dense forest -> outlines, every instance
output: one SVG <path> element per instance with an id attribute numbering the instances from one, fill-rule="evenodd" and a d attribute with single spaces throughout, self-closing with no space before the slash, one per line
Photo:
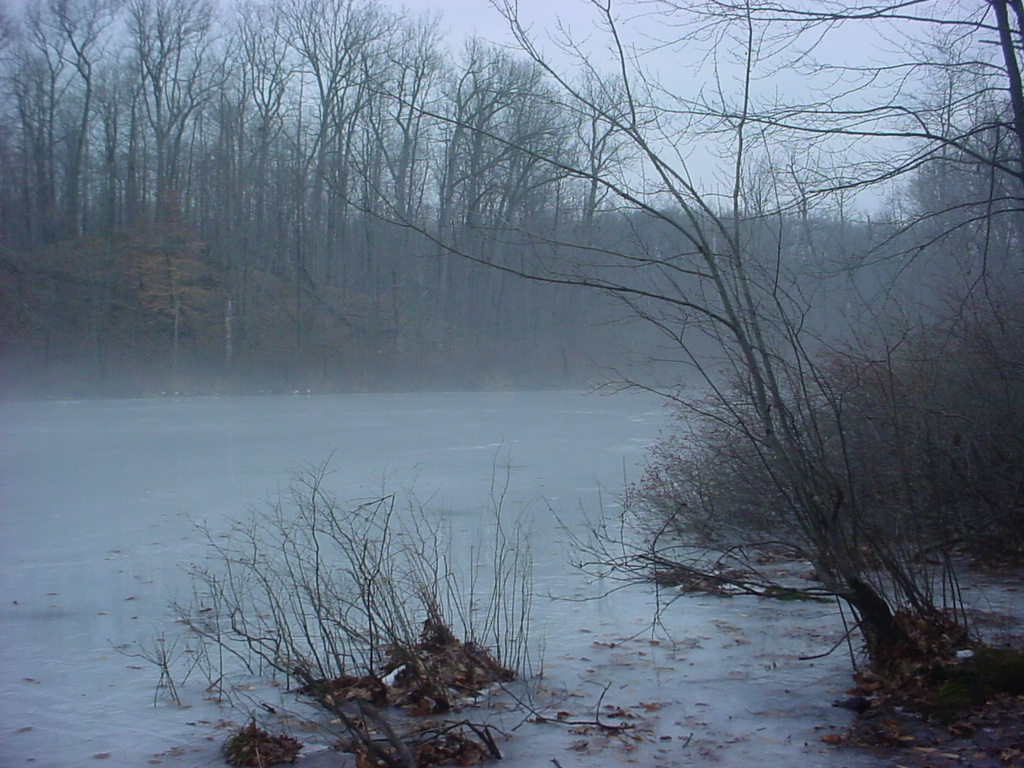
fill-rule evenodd
<path id="1" fill-rule="evenodd" d="M 529 283 L 454 255 L 465 248 L 514 267 L 537 246 L 492 237 L 512 226 L 551 233 L 593 227 L 604 196 L 515 147 L 602 164 L 621 163 L 614 147 L 583 118 L 558 104 L 538 67 L 476 39 L 450 51 L 436 18 L 398 15 L 377 3 L 328 0 L 222 7 L 207 0 L 48 0 L 29 3 L 21 15 L 4 18 L 0 70 L 0 341 L 8 390 L 50 392 L 244 391 L 434 386 L 538 386 L 583 383 L 601 366 L 615 363 L 635 332 L 612 323 L 619 316 L 595 295 Z"/>
<path id="2" fill-rule="evenodd" d="M 374 0 L 312 0 L 224 5 L 207 0 L 34 0 L 0 17 L 0 355 L 6 392 L 50 394 L 328 390 L 372 388 L 550 386 L 584 383 L 615 369 L 634 380 L 666 365 L 680 379 L 677 330 L 693 317 L 653 318 L 645 301 L 703 294 L 707 275 L 678 262 L 717 246 L 705 231 L 728 249 L 734 228 L 746 251 L 777 261 L 790 289 L 788 311 L 823 344 L 926 322 L 985 283 L 1012 295 L 1019 238 L 1017 159 L 1006 98 L 990 85 L 994 50 L 973 61 L 972 41 L 933 40 L 920 61 L 858 72 L 877 81 L 903 72 L 907 103 L 844 111 L 846 96 L 801 109 L 759 108 L 760 139 L 718 148 L 723 164 L 743 156 L 733 190 L 700 189 L 662 161 L 755 123 L 699 90 L 690 104 L 655 81 L 608 77 L 585 59 L 570 83 L 523 42 L 520 50 L 445 36 L 440 16 L 397 12 Z M 721 345 L 721 337 L 688 330 L 682 362 L 704 365 Z M 718 46 L 713 55 L 741 59 L 742 46 Z M 660 136 L 656 144 L 636 139 L 640 130 Z M 723 64 L 718 88 L 732 87 Z M 727 2 L 708 18 L 729 17 Z M 896 115 L 898 132 L 880 123 Z M 657 347 L 667 330 L 670 352 Z"/>

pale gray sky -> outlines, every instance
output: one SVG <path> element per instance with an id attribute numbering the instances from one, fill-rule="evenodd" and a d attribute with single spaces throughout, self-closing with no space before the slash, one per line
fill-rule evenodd
<path id="1" fill-rule="evenodd" d="M 642 17 L 653 12 L 657 6 L 635 0 L 612 0 L 612 11 L 619 21 L 623 44 L 648 51 L 641 64 L 668 92 L 685 100 L 697 98 L 702 91 L 713 99 L 735 100 L 741 91 L 743 69 L 733 58 L 744 51 L 740 41 L 688 38 L 685 42 L 655 46 L 654 39 L 681 38 L 695 30 L 675 24 L 686 16 L 685 12 L 673 17 Z M 552 40 L 560 23 L 571 29 L 573 39 L 586 47 L 589 63 L 601 71 L 617 71 L 617 63 L 610 51 L 611 39 L 600 24 L 599 11 L 590 0 L 518 0 L 520 19 L 551 62 L 568 70 L 579 64 L 563 54 Z M 514 44 L 506 21 L 489 0 L 379 0 L 388 6 L 419 12 L 435 10 L 443 13 L 441 28 L 449 32 L 453 51 L 466 36 L 474 34 L 497 43 Z M 861 24 L 849 24 L 829 31 L 830 46 L 820 48 L 815 55 L 832 53 L 841 64 L 869 66 L 889 58 L 901 30 L 882 30 Z M 732 190 L 730 150 L 698 133 L 674 145 L 670 151 L 678 154 L 679 169 L 685 168 L 699 188 Z M 768 99 L 812 101 L 834 95 L 838 85 L 831 76 L 812 77 L 784 66 L 775 69 L 768 63 L 769 77 L 755 83 L 755 94 Z M 869 210 L 879 205 L 879 190 L 860 196 L 859 205 Z M 774 149 L 784 162 L 787 146 Z M 851 143 L 841 151 L 855 153 L 858 147 Z"/>
<path id="2" fill-rule="evenodd" d="M 509 42 L 508 25 L 489 0 L 380 0 L 385 4 L 395 8 L 405 8 L 417 12 L 437 10 L 443 13 L 443 27 L 449 30 L 456 41 L 473 34 L 495 42 Z M 589 0 L 518 0 L 519 10 L 524 23 L 533 26 L 533 30 L 543 36 L 546 30 L 553 29 L 559 20 L 583 31 L 591 27 L 595 12 Z"/>

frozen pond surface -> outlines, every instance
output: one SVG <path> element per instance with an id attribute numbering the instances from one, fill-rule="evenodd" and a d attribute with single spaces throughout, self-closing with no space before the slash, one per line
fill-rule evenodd
<path id="1" fill-rule="evenodd" d="M 822 651 L 840 628 L 832 606 L 685 599 L 667 612 L 663 631 L 650 632 L 651 596 L 641 588 L 619 593 L 604 603 L 557 600 L 594 594 L 566 565 L 565 537 L 546 506 L 571 526 L 613 499 L 625 480 L 636 478 L 643 453 L 665 422 L 658 399 L 635 395 L 604 396 L 562 392 L 362 395 L 0 403 L 0 636 L 0 766 L 218 766 L 216 722 L 246 715 L 204 700 L 200 685 L 182 687 L 183 708 L 154 697 L 155 669 L 114 649 L 178 631 L 168 605 L 188 587 L 182 566 L 204 555 L 192 522 L 241 518 L 284 486 L 295 469 L 331 459 L 330 489 L 342 500 L 413 488 L 417 496 L 451 516 L 453 529 L 473 531 L 486 510 L 494 478 L 510 477 L 505 512 L 533 509 L 538 598 L 534 621 L 547 636 L 543 657 L 552 698 L 541 701 L 586 721 L 606 684 L 605 704 L 622 708 L 639 722 L 633 743 L 557 726 L 523 725 L 506 747 L 508 765 L 641 765 L 749 765 L 766 757 L 799 765 L 863 765 L 862 758 L 824 750 L 819 728 L 839 728 L 848 715 L 827 705 L 849 679 L 843 658 L 798 663 L 797 655 Z"/>

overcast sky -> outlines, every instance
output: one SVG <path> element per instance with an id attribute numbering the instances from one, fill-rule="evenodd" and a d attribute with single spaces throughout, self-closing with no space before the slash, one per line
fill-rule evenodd
<path id="1" fill-rule="evenodd" d="M 450 29 L 456 39 L 475 33 L 488 38 L 493 38 L 504 33 L 504 24 L 500 16 L 493 8 L 488 0 L 381 0 L 384 4 L 397 8 L 405 7 L 414 12 L 439 11 L 443 13 L 443 27 Z"/>
<path id="2" fill-rule="evenodd" d="M 468 35 L 477 34 L 484 38 L 499 42 L 508 40 L 507 24 L 489 0 L 382 0 L 385 4 L 398 8 L 404 7 L 416 11 L 436 10 L 443 12 L 443 26 L 449 29 L 457 41 Z M 586 19 L 592 18 L 592 7 L 587 0 L 519 0 L 520 11 L 524 19 L 538 26 L 553 24 L 559 17 L 575 26 L 587 23 Z"/>

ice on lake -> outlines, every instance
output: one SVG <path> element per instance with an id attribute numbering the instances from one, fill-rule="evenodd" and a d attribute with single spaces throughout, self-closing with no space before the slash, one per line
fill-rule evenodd
<path id="1" fill-rule="evenodd" d="M 662 627 L 652 630 L 653 595 L 642 587 L 601 601 L 575 601 L 602 588 L 585 584 L 569 565 L 565 526 L 581 526 L 638 474 L 645 450 L 667 422 L 657 398 L 560 392 L 402 394 L 0 403 L 0 633 L 0 766 L 67 766 L 218 765 L 219 721 L 244 722 L 245 714 L 204 700 L 200 684 L 182 686 L 183 708 L 154 693 L 158 675 L 150 664 L 120 653 L 179 631 L 169 605 L 189 587 L 184 567 L 206 554 L 195 526 L 243 518 L 282 488 L 296 470 L 330 461 L 330 490 L 344 500 L 408 491 L 448 518 L 454 531 L 474 532 L 498 491 L 506 514 L 532 517 L 537 596 L 533 619 L 543 642 L 542 661 L 549 704 L 562 694 L 583 719 L 597 702 L 644 714 L 644 738 L 619 744 L 549 726 L 518 729 L 506 748 L 511 766 L 548 764 L 554 755 L 563 766 L 617 764 L 617 755 L 649 765 L 697 765 L 714 751 L 721 764 L 743 765 L 753 754 L 813 754 L 814 765 L 846 764 L 815 741 L 820 728 L 841 725 L 845 715 L 827 704 L 849 678 L 842 658 L 811 665 L 795 657 L 827 646 L 838 620 L 830 606 L 787 606 L 780 622 L 779 606 L 739 599 L 722 603 L 688 599 L 666 611 Z"/>

